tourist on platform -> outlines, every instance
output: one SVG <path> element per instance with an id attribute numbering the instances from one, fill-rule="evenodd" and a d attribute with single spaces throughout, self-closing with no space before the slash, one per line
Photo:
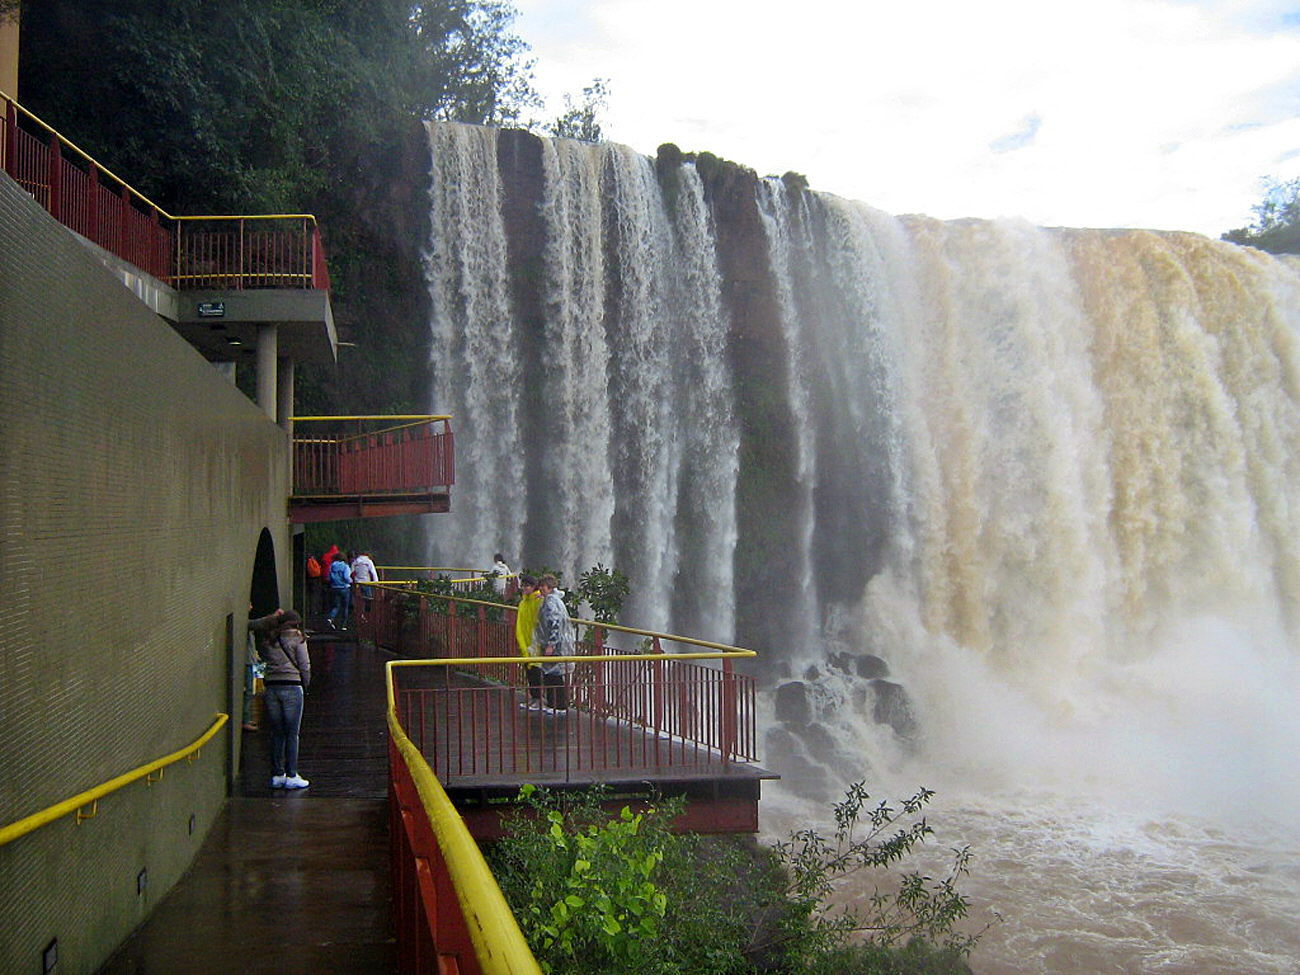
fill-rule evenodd
<path id="1" fill-rule="evenodd" d="M 573 656 L 577 650 L 574 628 L 563 600 L 563 591 L 557 589 L 558 581 L 554 575 L 547 574 L 538 579 L 538 589 L 542 596 L 534 637 L 543 658 L 554 656 Z M 543 681 L 548 709 L 560 712 L 568 710 L 568 677 L 574 670 L 573 662 L 548 662 L 542 660 Z"/>
<path id="2" fill-rule="evenodd" d="M 515 637 L 521 656 L 536 657 L 539 649 L 534 638 L 542 597 L 537 588 L 537 579 L 532 575 L 524 572 L 519 578 L 521 596 L 516 610 Z M 532 710 L 539 710 L 543 707 L 542 694 L 543 679 L 542 668 L 536 665 L 527 665 L 525 669 L 529 690 L 529 700 L 519 706 Z"/>
<path id="3" fill-rule="evenodd" d="M 352 591 L 352 571 L 345 557 L 337 557 L 332 560 L 329 576 L 329 582 L 332 600 L 332 605 L 327 618 L 327 622 L 331 629 L 346 629 L 350 618 Z"/>
<path id="4" fill-rule="evenodd" d="M 511 571 L 502 554 L 497 552 L 494 557 L 494 566 L 489 574 L 492 579 L 494 588 L 497 594 L 504 596 L 506 590 L 508 577 L 511 575 Z"/>
<path id="5" fill-rule="evenodd" d="M 271 729 L 270 753 L 273 776 L 270 782 L 271 788 L 296 789 L 306 788 L 310 783 L 298 773 L 299 736 L 305 690 L 310 684 L 310 659 L 299 615 L 295 612 L 278 609 L 274 613 L 249 622 L 249 628 L 260 636 L 259 650 L 265 663 L 264 688 L 265 713 Z"/>
<path id="6" fill-rule="evenodd" d="M 362 600 L 362 610 L 358 615 L 363 622 L 371 611 L 373 600 L 374 589 L 364 583 L 379 581 L 375 565 L 370 555 L 365 551 L 351 558 L 352 581 L 358 586 L 358 594 Z"/>
<path id="7" fill-rule="evenodd" d="M 264 675 L 265 667 L 259 647 L 259 634 L 252 629 L 251 624 L 253 608 L 251 603 L 249 607 L 250 627 L 247 634 L 246 649 L 245 679 L 243 699 L 243 719 L 241 725 L 243 731 L 254 732 L 259 729 L 254 717 L 254 707 L 256 696 L 256 679 Z"/>
<path id="8" fill-rule="evenodd" d="M 307 612 L 310 617 L 323 615 L 326 610 L 326 600 L 325 595 L 328 570 L 325 567 L 325 559 L 323 554 L 319 557 L 309 554 L 306 560 L 305 567 L 307 594 Z"/>

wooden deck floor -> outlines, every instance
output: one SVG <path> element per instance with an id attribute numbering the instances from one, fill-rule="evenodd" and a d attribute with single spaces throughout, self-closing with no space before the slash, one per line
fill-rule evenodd
<path id="1" fill-rule="evenodd" d="M 382 663 L 387 656 L 354 643 L 331 643 L 312 640 L 313 682 L 304 710 L 300 768 L 312 785 L 299 793 L 271 789 L 266 732 L 245 732 L 240 793 L 228 802 L 190 870 L 101 969 L 101 975 L 225 975 L 231 971 L 254 975 L 343 975 L 393 972 L 396 966 L 389 867 L 387 801 L 387 737 Z"/>
<path id="2" fill-rule="evenodd" d="M 103 967 L 100 975 L 203 975 L 236 971 L 250 975 L 278 975 L 392 972 L 397 960 L 392 928 L 387 809 L 388 764 L 383 665 L 390 655 L 345 637 L 332 641 L 327 630 L 310 640 L 314 680 L 305 702 L 299 766 L 311 787 L 294 793 L 270 789 L 267 731 L 245 732 L 239 787 L 208 836 L 193 866 Z M 425 742 L 429 759 L 454 758 L 460 766 L 442 780 L 477 837 L 499 836 L 500 799 L 513 797 L 524 782 L 572 788 L 602 781 L 618 794 L 646 794 L 654 788 L 687 794 L 698 817 L 681 822 L 684 828 L 745 832 L 756 829 L 760 780 L 770 775 L 753 765 L 702 766 L 688 762 L 690 746 L 636 729 L 598 721 L 576 710 L 566 717 L 521 711 L 522 690 L 493 688 L 499 709 L 509 707 L 509 721 L 494 721 L 485 699 L 453 699 L 450 712 L 424 715 L 424 727 L 458 728 L 457 736 Z"/>

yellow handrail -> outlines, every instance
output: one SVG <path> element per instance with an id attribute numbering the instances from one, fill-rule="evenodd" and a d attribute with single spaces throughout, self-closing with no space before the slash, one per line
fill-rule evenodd
<path id="1" fill-rule="evenodd" d="M 71 149 L 96 168 L 101 173 L 115 181 L 166 219 L 174 221 L 197 220 L 301 219 L 310 220 L 315 226 L 318 222 L 314 215 L 302 213 L 290 214 L 226 215 L 201 215 L 179 216 L 172 215 L 98 161 L 75 143 L 5 92 L 0 89 L 0 99 L 7 102 L 59 140 L 60 144 Z"/>
<path id="2" fill-rule="evenodd" d="M 485 975 L 540 975 L 541 970 L 509 906 L 469 830 L 420 752 L 404 732 L 396 714 L 392 664 L 411 661 L 389 661 L 386 666 L 387 721 L 392 741 L 405 761 L 451 878 L 479 964 Z"/>
<path id="3" fill-rule="evenodd" d="M 105 796 L 133 782 L 146 777 L 182 759 L 195 755 L 222 727 L 228 720 L 228 714 L 218 713 L 211 727 L 195 742 L 171 754 L 112 779 L 41 811 L 14 822 L 0 829 L 0 846 L 34 831 L 42 826 L 79 810 Z"/>
<path id="4" fill-rule="evenodd" d="M 218 214 L 196 215 L 174 216 L 169 219 L 180 221 L 220 220 L 255 220 L 294 219 L 309 220 L 313 223 L 317 223 L 315 215 L 308 213 L 289 213 L 285 214 Z"/>
<path id="5" fill-rule="evenodd" d="M 757 655 L 755 651 L 724 644 L 694 638 L 579 618 L 570 619 L 574 626 L 598 627 L 604 630 L 610 630 L 708 648 L 728 656 L 739 656 L 752 657 Z M 439 593 L 419 592 L 419 596 L 447 600 L 454 600 L 458 603 L 508 609 L 517 608 L 510 604 L 492 602 Z M 396 583 L 368 583 L 366 584 L 402 592 L 411 592 Z M 698 655 L 694 654 L 663 654 L 664 659 L 688 659 Z M 558 661 L 601 659 L 586 656 L 579 658 L 553 658 Z M 633 659 L 641 655 L 623 654 L 614 659 L 624 660 Z M 493 662 L 513 662 L 513 658 L 493 658 Z M 649 659 L 657 659 L 659 655 L 644 655 Z M 474 658 L 481 661 L 487 658 Z"/>
<path id="6" fill-rule="evenodd" d="M 290 418 L 293 422 L 329 421 L 362 421 L 385 420 L 421 420 L 426 421 L 451 419 L 451 415 L 435 415 L 413 414 L 409 415 L 395 414 L 388 415 L 348 415 L 326 416 L 294 416 Z"/>

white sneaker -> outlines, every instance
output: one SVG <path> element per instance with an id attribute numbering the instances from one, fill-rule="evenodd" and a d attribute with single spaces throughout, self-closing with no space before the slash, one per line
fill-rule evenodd
<path id="1" fill-rule="evenodd" d="M 519 708 L 526 710 L 541 710 L 543 706 L 540 700 L 533 699 L 528 701 L 520 703 Z"/>
<path id="2" fill-rule="evenodd" d="M 286 775 L 274 775 L 270 782 L 270 788 L 277 789 L 285 788 L 287 779 Z"/>
<path id="3" fill-rule="evenodd" d="M 309 785 L 309 781 L 303 778 L 298 774 L 286 777 L 284 781 L 283 788 L 290 790 L 307 788 Z"/>

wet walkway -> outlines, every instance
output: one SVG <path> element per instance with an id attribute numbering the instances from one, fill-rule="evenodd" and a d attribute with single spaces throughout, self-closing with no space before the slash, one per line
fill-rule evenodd
<path id="1" fill-rule="evenodd" d="M 314 679 L 305 703 L 299 769 L 312 785 L 298 792 L 271 790 L 266 728 L 245 733 L 240 794 L 228 801 L 189 871 L 100 971 L 100 975 L 204 975 L 236 971 L 250 975 L 382 973 L 395 971 L 396 951 L 392 928 L 386 799 L 387 779 L 387 732 L 384 720 L 383 662 L 387 655 L 354 643 L 330 642 L 324 633 L 310 642 Z"/>

